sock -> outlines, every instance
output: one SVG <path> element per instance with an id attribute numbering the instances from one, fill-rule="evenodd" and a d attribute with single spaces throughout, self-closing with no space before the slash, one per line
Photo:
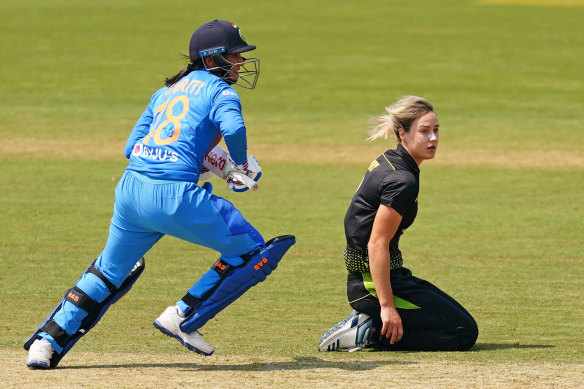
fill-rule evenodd
<path id="1" fill-rule="evenodd" d="M 185 313 L 181 308 L 181 307 L 178 306 L 180 305 L 176 305 L 177 312 L 179 316 L 179 317 L 184 318 L 185 318 L 186 314 Z"/>

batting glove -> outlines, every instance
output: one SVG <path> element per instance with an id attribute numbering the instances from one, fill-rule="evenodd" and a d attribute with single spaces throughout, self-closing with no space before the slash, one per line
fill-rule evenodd
<path id="1" fill-rule="evenodd" d="M 243 165 L 237 165 L 236 170 L 229 175 L 227 179 L 227 185 L 229 189 L 238 192 L 244 192 L 250 189 L 249 184 L 243 183 L 244 179 L 240 176 L 243 174 L 248 177 L 252 179 L 256 183 L 260 178 L 262 174 L 261 167 L 253 155 L 249 155 L 248 158 L 247 163 Z"/>

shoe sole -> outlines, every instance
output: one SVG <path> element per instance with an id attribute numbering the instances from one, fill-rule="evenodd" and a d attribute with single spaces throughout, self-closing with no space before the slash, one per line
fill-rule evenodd
<path id="1" fill-rule="evenodd" d="M 36 361 L 32 361 L 27 363 L 27 367 L 30 369 L 35 370 L 46 370 L 50 369 L 50 367 L 47 363 L 43 362 Z"/>
<path id="2" fill-rule="evenodd" d="M 159 331 L 168 336 L 176 339 L 185 347 L 191 351 L 205 356 L 209 356 L 213 354 L 214 350 L 210 352 L 205 352 L 188 343 L 187 343 L 180 337 L 172 333 L 162 326 L 158 321 L 154 321 L 153 323 L 154 327 L 158 329 Z"/>

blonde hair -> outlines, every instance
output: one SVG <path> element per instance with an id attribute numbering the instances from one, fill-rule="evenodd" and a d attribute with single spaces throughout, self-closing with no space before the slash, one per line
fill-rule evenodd
<path id="1" fill-rule="evenodd" d="M 396 137 L 399 144 L 401 141 L 399 135 L 399 129 L 402 128 L 405 132 L 409 132 L 412 122 L 422 115 L 429 112 L 434 112 L 433 106 L 424 98 L 416 96 L 403 96 L 395 103 L 386 108 L 387 114 L 372 119 L 374 127 L 368 132 L 369 136 L 367 140 L 372 141 L 382 137 L 386 139 L 393 133 Z"/>

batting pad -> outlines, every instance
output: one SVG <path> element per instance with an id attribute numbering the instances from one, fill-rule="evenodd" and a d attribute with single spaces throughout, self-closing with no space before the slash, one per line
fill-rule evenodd
<path id="1" fill-rule="evenodd" d="M 295 237 L 291 235 L 285 235 L 274 238 L 266 243 L 266 247 L 252 257 L 242 265 L 236 268 L 227 275 L 209 297 L 202 301 L 199 306 L 195 309 L 192 315 L 180 325 L 181 330 L 187 333 L 190 333 L 202 327 L 205 323 L 238 298 L 249 289 L 260 282 L 264 281 L 269 274 L 276 269 L 280 260 L 292 245 L 295 244 Z"/>
<path id="2" fill-rule="evenodd" d="M 39 336 L 43 332 L 49 334 L 59 345 L 62 349 L 59 351 L 55 350 L 51 358 L 50 364 L 50 368 L 55 368 L 64 356 L 78 340 L 93 328 L 112 304 L 120 300 L 132 287 L 135 282 L 142 273 L 145 267 L 145 262 L 143 257 L 136 263 L 128 276 L 119 288 L 111 285 L 112 293 L 101 303 L 86 304 L 80 307 L 89 314 L 82 321 L 78 330 L 72 335 L 66 333 L 53 319 L 55 315 L 61 308 L 63 303 L 68 300 L 71 301 L 72 292 L 75 301 L 83 300 L 77 297 L 84 292 L 79 289 L 73 288 L 67 291 L 65 297 L 39 327 L 35 332 L 24 344 L 25 350 L 28 350 L 32 344 Z M 93 267 L 93 262 L 92 264 L 86 272 Z"/>

